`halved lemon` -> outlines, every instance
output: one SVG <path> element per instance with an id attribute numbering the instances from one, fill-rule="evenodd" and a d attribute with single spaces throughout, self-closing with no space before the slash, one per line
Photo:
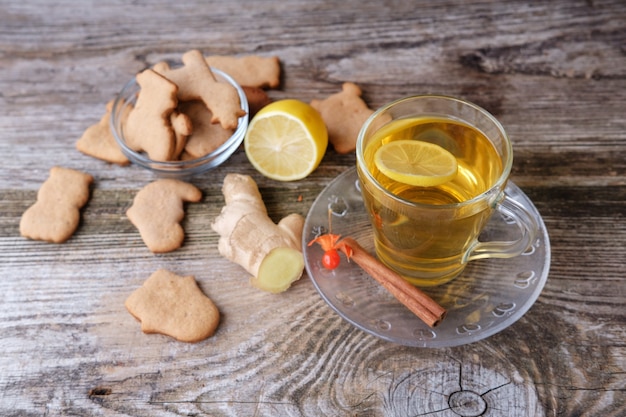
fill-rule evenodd
<path id="1" fill-rule="evenodd" d="M 454 155 L 439 145 L 415 140 L 396 140 L 383 145 L 375 152 L 374 159 L 377 168 L 385 175 L 393 180 L 406 184 L 417 186 L 428 187 L 440 185 L 454 179 L 458 170 L 458 164 Z"/>
<path id="2" fill-rule="evenodd" d="M 328 135 L 326 126 L 319 112 L 307 103 L 293 99 L 284 99 L 269 104 L 260 110 L 254 117 L 249 124 L 244 143 L 245 151 L 249 161 L 260 173 L 269 178 L 281 181 L 292 181 L 304 178 L 314 171 L 320 163 L 328 145 Z"/>

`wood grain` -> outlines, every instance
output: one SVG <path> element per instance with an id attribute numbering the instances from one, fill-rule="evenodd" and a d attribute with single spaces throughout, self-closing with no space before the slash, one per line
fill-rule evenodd
<path id="1" fill-rule="evenodd" d="M 79 415 L 104 416 L 161 416 L 184 415 L 241 416 L 609 416 L 626 416 L 626 332 L 624 268 L 626 264 L 626 10 L 621 0 L 510 2 L 456 1 L 280 1 L 84 2 L 26 0 L 0 3 L 0 273 L 0 414 L 6 416 Z M 512 178 L 536 204 L 550 233 L 552 262 L 548 283 L 533 308 L 513 326 L 480 342 L 455 348 L 421 349 L 398 346 L 373 337 L 348 324 L 325 304 L 306 275 L 283 295 L 269 295 L 250 288 L 244 271 L 219 256 L 210 223 L 222 207 L 221 183 L 227 172 L 241 172 L 255 177 L 274 221 L 293 211 L 306 215 L 315 198 L 332 179 L 356 163 L 354 156 L 328 152 L 318 170 L 303 181 L 282 184 L 259 176 L 240 149 L 224 166 L 191 181 L 203 191 L 203 201 L 187 206 L 185 245 L 175 253 L 151 255 L 124 214 L 136 192 L 155 177 L 141 168 L 112 166 L 80 154 L 73 146 L 83 131 L 102 116 L 105 105 L 137 71 L 163 59 L 176 59 L 193 47 L 209 54 L 255 54 L 279 56 L 283 71 L 281 88 L 269 92 L 273 99 L 296 98 L 307 101 L 337 92 L 344 81 L 357 82 L 372 109 L 407 94 L 430 93 L 456 95 L 482 105 L 502 122 L 514 143 L 515 159 Z M 144 335 L 124 307 L 124 299 L 158 267 L 194 277 L 223 313 L 217 335 L 199 344 L 184 344 L 159 335 Z M 19 236 L 19 220 L 54 164 L 84 170 L 97 178 L 77 233 L 62 246 L 30 241 Z"/>

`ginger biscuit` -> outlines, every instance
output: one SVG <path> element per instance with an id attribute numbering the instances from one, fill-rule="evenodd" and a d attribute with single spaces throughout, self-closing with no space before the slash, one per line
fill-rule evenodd
<path id="1" fill-rule="evenodd" d="M 137 289 L 126 299 L 125 306 L 131 315 L 141 322 L 141 330 L 146 334 L 157 333 L 172 337 L 179 341 L 193 343 L 201 341 L 213 335 L 220 321 L 220 313 L 213 301 L 202 292 L 193 276 L 179 276 L 167 270 L 160 269 L 155 272 Z"/>
<path id="2" fill-rule="evenodd" d="M 130 162 L 121 150 L 111 131 L 110 124 L 110 120 L 113 104 L 113 99 L 107 103 L 105 113 L 97 123 L 87 128 L 76 143 L 76 149 L 85 154 L 104 161 L 121 165 L 128 165 Z M 122 123 L 126 122 L 129 113 L 132 107 L 126 106 L 122 115 Z"/>
<path id="3" fill-rule="evenodd" d="M 24 212 L 20 221 L 20 234 L 27 238 L 57 243 L 61 243 L 70 238 L 79 225 L 80 219 L 80 209 L 88 202 L 90 195 L 90 186 L 94 178 L 89 174 L 72 169 L 54 166 L 50 171 L 48 179 L 42 184 L 37 194 L 37 201 Z"/>
<path id="4" fill-rule="evenodd" d="M 151 69 L 147 69 L 137 75 L 136 79 L 141 88 L 135 105 L 128 118 L 125 128 L 126 141 L 129 147 L 138 152 L 145 151 L 151 159 L 158 161 L 166 161 L 171 160 L 176 148 L 176 137 L 171 121 L 171 116 L 178 104 L 177 96 L 178 86 Z"/>
<path id="5" fill-rule="evenodd" d="M 192 120 L 186 113 L 175 111 L 171 114 L 170 120 L 175 136 L 175 144 L 174 151 L 172 155 L 172 160 L 178 160 L 185 148 L 188 138 L 194 130 Z"/>
<path id="6" fill-rule="evenodd" d="M 179 103 L 179 107 L 180 111 L 188 115 L 193 126 L 193 132 L 187 139 L 185 147 L 185 158 L 193 159 L 202 157 L 214 151 L 230 138 L 234 132 L 234 129 L 224 129 L 220 124 L 211 124 L 211 113 L 201 101 L 194 100 Z"/>
<path id="7" fill-rule="evenodd" d="M 182 55 L 183 67 L 170 69 L 164 62 L 154 66 L 154 70 L 159 72 L 166 78 L 178 86 L 178 97 L 181 101 L 196 100 L 203 101 L 212 114 L 212 123 L 220 123 L 224 129 L 233 129 L 237 127 L 239 118 L 247 113 L 242 108 L 237 90 L 231 84 L 218 82 L 200 51 L 196 50 L 191 50 Z"/>
<path id="8" fill-rule="evenodd" d="M 242 88 L 246 96 L 248 102 L 249 108 L 249 117 L 251 118 L 261 109 L 272 102 L 271 98 L 268 95 L 263 89 L 257 87 L 243 86 Z"/>
<path id="9" fill-rule="evenodd" d="M 185 235 L 183 228 L 180 223 L 185 215 L 184 202 L 199 202 L 202 197 L 201 191 L 193 185 L 183 181 L 174 179 L 158 179 L 142 188 L 135 197 L 132 205 L 126 212 L 128 218 L 139 231 L 143 241 L 153 253 L 161 253 L 173 251 L 180 247 L 183 243 Z"/>
<path id="10" fill-rule="evenodd" d="M 312 100 L 310 104 L 319 111 L 323 118 L 328 130 L 328 137 L 336 152 L 343 154 L 353 152 L 356 148 L 356 141 L 360 130 L 365 121 L 373 112 L 361 98 L 362 91 L 355 83 L 347 82 L 342 85 L 342 91 L 329 96 L 323 100 Z"/>
<path id="11" fill-rule="evenodd" d="M 210 67 L 216 68 L 230 75 L 239 85 L 244 86 L 262 88 L 277 88 L 280 84 L 280 75 L 281 71 L 279 58 L 276 56 L 265 57 L 253 55 L 236 57 L 238 56 L 232 56 L 213 55 L 205 57 L 206 61 Z"/>

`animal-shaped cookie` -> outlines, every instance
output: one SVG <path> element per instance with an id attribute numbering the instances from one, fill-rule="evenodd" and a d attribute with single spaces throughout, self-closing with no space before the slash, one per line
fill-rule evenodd
<path id="1" fill-rule="evenodd" d="M 230 84 L 223 82 L 218 82 L 215 77 L 201 52 L 197 50 L 191 50 L 182 55 L 183 66 L 178 68 L 171 68 L 165 63 L 160 63 L 154 66 L 153 69 L 178 86 L 178 97 L 180 101 L 195 100 L 202 100 L 213 115 L 212 123 L 220 123 L 224 129 L 235 129 L 238 124 L 238 119 L 247 113 L 242 109 L 237 90 Z"/>
<path id="2" fill-rule="evenodd" d="M 178 104 L 177 96 L 178 86 L 149 68 L 137 74 L 136 79 L 141 88 L 135 106 L 129 115 L 126 123 L 123 127 L 126 141 L 129 147 L 138 152 L 145 151 L 151 159 L 158 161 L 167 161 L 172 159 L 176 148 L 176 139 L 175 132 L 172 127 L 171 116 Z"/>
<path id="3" fill-rule="evenodd" d="M 111 131 L 109 122 L 113 105 L 113 99 L 107 103 L 105 113 L 98 122 L 88 127 L 76 143 L 76 148 L 81 152 L 92 157 L 120 165 L 128 165 L 130 161 L 128 159 L 121 150 Z M 126 106 L 122 115 L 122 124 L 126 123 L 128 115 L 132 108 L 131 106 Z"/>
<path id="4" fill-rule="evenodd" d="M 175 143 L 174 151 L 171 160 L 178 160 L 186 146 L 187 141 L 193 130 L 193 123 L 189 115 L 175 110 L 170 117 L 171 124 L 174 131 Z"/>
<path id="5" fill-rule="evenodd" d="M 355 83 L 347 82 L 342 85 L 342 91 L 334 94 L 323 100 L 312 100 L 311 105 L 319 111 L 328 129 L 328 137 L 336 152 L 343 154 L 351 152 L 356 149 L 356 141 L 360 130 L 365 121 L 373 112 L 361 98 L 362 91 Z"/>
<path id="6" fill-rule="evenodd" d="M 180 223 L 185 215 L 184 202 L 199 202 L 202 197 L 201 191 L 193 185 L 183 181 L 174 179 L 159 179 L 143 187 L 134 198 L 132 206 L 126 212 L 127 216 L 139 231 L 144 242 L 153 253 L 161 253 L 173 251 L 181 246 L 184 240 L 184 230 Z"/>
<path id="7" fill-rule="evenodd" d="M 90 194 L 90 186 L 94 178 L 89 174 L 72 169 L 54 166 L 50 171 L 48 179 L 42 184 L 37 194 L 37 201 L 24 212 L 20 221 L 20 232 L 22 236 L 32 239 L 58 243 L 64 242 L 72 236 L 80 221 L 80 210 L 88 201 Z"/>
<path id="8" fill-rule="evenodd" d="M 130 314 L 140 321 L 142 331 L 147 334 L 156 333 L 170 336 L 182 342 L 198 342 L 212 336 L 218 326 L 220 319 L 219 311 L 211 299 L 206 296 L 198 286 L 193 276 L 179 276 L 167 270 L 161 269 L 153 273 L 140 288 L 136 289 L 125 301 L 125 305 Z"/>
<path id="9" fill-rule="evenodd" d="M 248 102 L 249 110 L 249 117 L 252 118 L 260 110 L 264 107 L 272 102 L 272 100 L 266 92 L 262 89 L 258 87 L 242 86 L 242 88 L 246 96 Z"/>
<path id="10" fill-rule="evenodd" d="M 210 123 L 211 117 L 211 113 L 201 101 L 194 100 L 179 103 L 179 109 L 189 117 L 193 126 L 193 132 L 187 139 L 183 159 L 188 159 L 199 158 L 208 154 L 214 151 L 233 135 L 234 129 L 224 129 L 221 125 Z"/>
<path id="11" fill-rule="evenodd" d="M 243 86 L 263 88 L 275 88 L 279 86 L 280 82 L 280 62 L 277 56 L 264 57 L 255 55 L 243 56 L 228 56 L 212 55 L 205 58 L 209 66 L 220 70 L 231 76 L 239 85 Z"/>

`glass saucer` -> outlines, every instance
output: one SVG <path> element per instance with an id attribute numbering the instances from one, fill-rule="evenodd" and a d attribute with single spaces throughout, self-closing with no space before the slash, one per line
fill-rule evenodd
<path id="1" fill-rule="evenodd" d="M 369 253 L 374 253 L 373 235 L 361 197 L 356 169 L 352 167 L 330 183 L 315 200 L 307 216 L 304 227 L 303 248 L 307 272 L 321 296 L 341 317 L 360 329 L 388 341 L 403 345 L 421 347 L 446 347 L 463 345 L 484 339 L 510 326 L 524 315 L 536 301 L 547 280 L 550 262 L 550 243 L 544 222 L 531 201 L 515 184 L 509 182 L 507 192 L 514 200 L 528 209 L 535 217 L 540 227 L 536 242 L 522 256 L 506 259 L 484 259 L 470 262 L 462 274 L 451 282 L 438 287 L 425 288 L 424 291 L 447 310 L 447 317 L 434 329 L 427 326 L 357 265 L 342 258 L 340 266 L 331 272 L 321 265 L 323 251 L 319 245 L 306 246 L 308 242 L 321 234 L 328 232 L 328 209 L 332 211 L 332 233 L 354 237 Z M 517 238 L 518 228 L 510 224 L 510 220 L 496 212 L 481 236 L 481 240 L 511 240 Z"/>

